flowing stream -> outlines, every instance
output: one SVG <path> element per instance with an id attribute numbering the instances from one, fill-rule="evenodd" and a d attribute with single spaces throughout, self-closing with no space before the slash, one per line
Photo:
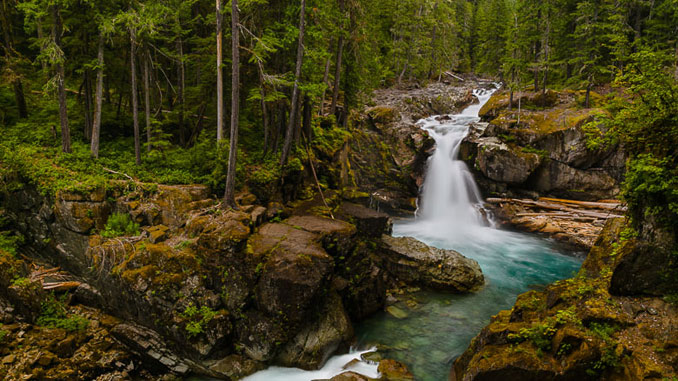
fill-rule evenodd
<path id="1" fill-rule="evenodd" d="M 485 276 L 486 286 L 478 292 L 466 295 L 454 295 L 432 292 L 419 292 L 402 296 L 394 306 L 398 314 L 380 313 L 355 327 L 361 348 L 378 346 L 381 356 L 405 362 L 417 380 L 447 381 L 452 361 L 463 353 L 474 336 L 488 323 L 491 316 L 513 305 L 518 294 L 533 289 L 538 289 L 554 281 L 572 276 L 580 268 L 581 260 L 552 242 L 531 235 L 495 229 L 483 210 L 483 201 L 471 174 L 464 162 L 458 159 L 459 147 L 471 124 L 477 122 L 479 109 L 490 99 L 492 91 L 481 90 L 474 92 L 479 102 L 466 108 L 461 114 L 442 117 L 432 117 L 419 122 L 437 142 L 437 148 L 429 162 L 419 210 L 415 219 L 395 223 L 393 235 L 414 237 L 430 245 L 445 249 L 452 249 L 478 261 Z M 314 373 L 282 368 L 270 368 L 253 376 L 247 380 L 308 381 L 319 378 L 329 378 L 344 371 L 340 365 L 360 356 L 360 351 L 346 355 L 333 357 L 322 370 Z M 377 374 L 374 364 L 362 363 L 361 368 L 354 371 L 373 377 Z"/>

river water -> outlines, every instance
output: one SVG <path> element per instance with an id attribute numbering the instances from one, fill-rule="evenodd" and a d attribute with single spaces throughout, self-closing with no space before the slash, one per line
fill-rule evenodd
<path id="1" fill-rule="evenodd" d="M 478 113 L 483 104 L 490 98 L 492 91 L 480 90 L 475 93 L 479 102 L 466 108 L 461 114 L 441 118 L 432 117 L 419 122 L 436 141 L 436 151 L 429 160 L 426 177 L 422 191 L 421 204 L 415 219 L 395 223 L 393 235 L 414 237 L 430 245 L 445 249 L 453 249 L 478 262 L 485 276 L 486 285 L 478 292 L 466 295 L 456 295 L 434 292 L 418 292 L 402 295 L 394 306 L 398 313 L 393 314 L 382 312 L 355 327 L 360 348 L 378 347 L 382 356 L 404 362 L 419 381 L 447 381 L 453 360 L 463 353 L 474 336 L 488 323 L 491 316 L 513 305 L 518 294 L 534 289 L 539 289 L 557 280 L 571 277 L 580 267 L 581 259 L 550 241 L 526 234 L 495 229 L 484 210 L 482 198 L 466 164 L 458 159 L 459 144 L 468 133 L 469 126 L 478 121 Z M 360 351 L 347 355 L 333 357 L 324 368 L 314 374 L 294 369 L 272 368 L 254 375 L 246 380 L 308 381 L 320 378 L 328 378 L 342 372 L 341 362 L 359 357 Z M 357 371 L 374 378 L 376 370 L 374 364 L 362 363 Z"/>

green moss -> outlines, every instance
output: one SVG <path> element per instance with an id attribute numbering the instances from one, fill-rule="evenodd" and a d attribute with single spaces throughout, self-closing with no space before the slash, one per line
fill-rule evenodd
<path id="1" fill-rule="evenodd" d="M 535 148 L 531 146 L 526 146 L 528 147 L 523 147 L 521 148 L 522 152 L 530 154 L 536 154 L 542 157 L 546 157 L 549 155 L 548 151 L 544 150 L 540 150 Z"/>

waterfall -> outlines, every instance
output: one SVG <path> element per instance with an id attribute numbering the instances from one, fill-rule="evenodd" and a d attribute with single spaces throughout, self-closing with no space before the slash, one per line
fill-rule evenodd
<path id="1" fill-rule="evenodd" d="M 456 230 L 465 230 L 471 227 L 486 226 L 486 219 L 481 212 L 483 201 L 480 192 L 465 162 L 459 159 L 459 151 L 462 140 L 467 136 L 471 124 L 479 121 L 478 112 L 489 99 L 494 91 L 476 90 L 474 94 L 479 102 L 468 107 L 460 114 L 440 117 L 436 116 L 422 120 L 418 123 L 425 129 L 436 142 L 436 151 L 429 159 L 425 180 L 421 194 L 420 207 L 417 213 L 417 220 L 436 221 L 447 224 L 447 228 L 452 228 Z"/>

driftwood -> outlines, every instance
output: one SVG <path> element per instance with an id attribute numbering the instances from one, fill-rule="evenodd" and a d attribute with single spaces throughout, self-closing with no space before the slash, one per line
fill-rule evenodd
<path id="1" fill-rule="evenodd" d="M 131 181 L 135 181 L 132 177 L 124 173 L 123 173 L 109 169 L 110 168 L 103 167 L 104 170 L 111 173 L 123 176 L 127 178 Z"/>
<path id="2" fill-rule="evenodd" d="M 75 281 L 67 281 L 63 282 L 53 282 L 43 283 L 42 286 L 43 290 L 48 290 L 52 291 L 61 292 L 68 291 L 77 288 L 82 283 Z"/>
<path id="3" fill-rule="evenodd" d="M 623 212 L 623 209 L 617 209 L 621 204 L 602 203 L 584 202 L 571 200 L 551 199 L 542 198 L 538 201 L 523 199 L 490 198 L 485 201 L 491 204 L 497 204 L 508 203 L 519 204 L 530 208 L 555 211 L 559 212 L 558 214 L 566 214 L 572 216 L 582 216 L 605 220 L 611 218 L 623 217 L 622 215 L 613 213 L 613 211 Z M 549 215 L 545 213 L 533 214 L 533 216 L 542 215 Z M 580 206 L 584 209 L 575 209 L 574 206 Z M 597 209 L 596 204 L 605 205 Z"/>
<path id="4" fill-rule="evenodd" d="M 591 202 L 571 200 L 560 199 L 550 198 L 539 198 L 540 201 L 566 204 L 579 206 L 584 208 L 597 209 L 615 210 L 620 211 L 625 211 L 626 207 L 622 205 L 617 201 L 609 201 Z"/>

